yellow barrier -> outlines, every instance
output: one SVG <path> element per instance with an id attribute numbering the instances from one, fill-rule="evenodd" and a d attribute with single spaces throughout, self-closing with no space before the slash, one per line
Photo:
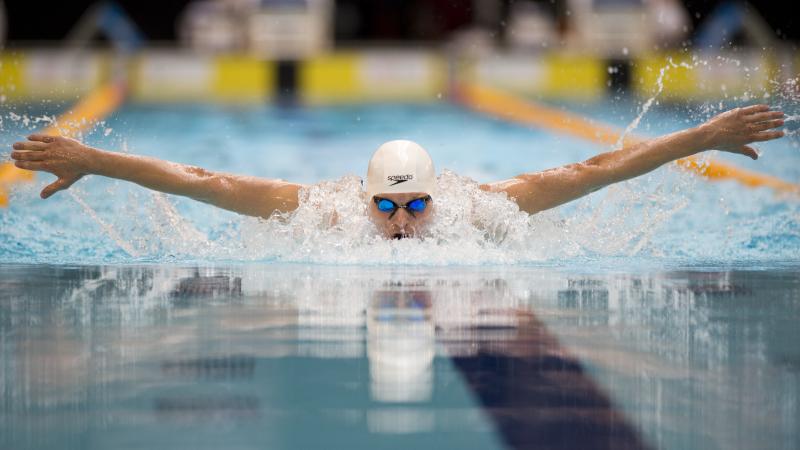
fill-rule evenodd
<path id="1" fill-rule="evenodd" d="M 455 95 L 457 101 L 477 111 L 517 123 L 536 126 L 582 138 L 603 144 L 612 145 L 617 142 L 621 134 L 620 130 L 610 126 L 596 123 L 584 117 L 534 103 L 520 100 L 515 97 L 488 87 L 471 84 L 464 84 L 456 86 Z M 780 193 L 800 194 L 800 185 L 787 182 L 778 178 L 738 168 L 728 164 L 716 161 L 701 164 L 694 156 L 676 161 L 678 165 L 709 179 L 716 180 L 731 179 L 749 187 L 769 187 Z M 640 142 L 644 138 L 629 135 L 624 141 L 624 146 Z"/>
<path id="2" fill-rule="evenodd" d="M 72 136 L 95 125 L 100 120 L 108 115 L 118 108 L 124 100 L 126 91 L 124 84 L 120 83 L 111 83 L 96 89 L 81 101 L 76 104 L 73 108 L 59 117 L 55 123 L 41 131 L 45 134 Z M 33 181 L 35 172 L 19 169 L 11 163 L 0 163 L 0 207 L 8 207 L 8 188 L 16 182 Z"/>
<path id="3" fill-rule="evenodd" d="M 298 82 L 299 94 L 303 101 L 309 104 L 325 104 L 346 102 L 383 101 L 409 101 L 432 100 L 446 88 L 446 70 L 445 61 L 432 52 L 416 51 L 377 52 L 363 51 L 344 51 L 319 56 L 308 59 L 299 65 Z"/>
<path id="4" fill-rule="evenodd" d="M 772 80 L 780 79 L 779 66 L 769 52 L 742 51 L 735 54 L 722 52 L 718 54 L 690 53 L 678 52 L 663 54 L 646 54 L 632 61 L 631 70 L 631 89 L 643 98 L 649 98 L 655 91 L 662 90 L 661 100 L 686 101 L 709 100 L 738 97 L 759 98 L 774 89 Z"/>

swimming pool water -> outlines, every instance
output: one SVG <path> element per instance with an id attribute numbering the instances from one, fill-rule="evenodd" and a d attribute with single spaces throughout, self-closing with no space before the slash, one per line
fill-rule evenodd
<path id="1" fill-rule="evenodd" d="M 159 157 L 218 170 L 311 183 L 327 179 L 288 225 L 249 219 L 190 200 L 152 194 L 136 186 L 91 176 L 45 202 L 37 197 L 49 175 L 13 190 L 10 208 L 0 212 L 0 448 L 437 448 L 797 448 L 800 443 L 800 354 L 795 344 L 800 340 L 800 202 L 730 183 L 708 183 L 668 167 L 528 220 L 509 202 L 477 192 L 470 179 L 485 182 L 582 160 L 608 148 L 574 139 L 500 122 L 444 104 L 300 108 L 127 105 L 85 138 L 91 145 Z M 359 178 L 371 153 L 383 140 L 416 139 L 430 151 L 440 172 L 442 225 L 433 239 L 390 241 L 373 240 L 358 204 Z M 800 153 L 793 138 L 764 144 L 760 161 L 717 154 L 734 164 L 800 182 Z M 702 106 L 680 107 L 659 105 L 645 115 L 638 131 L 649 136 L 695 124 L 710 112 Z M 564 106 L 623 128 L 637 114 L 638 102 Z M 4 150 L 34 126 L 6 112 L 0 130 Z M 313 219 L 325 204 L 347 213 L 347 228 L 326 231 Z M 489 223 L 491 238 L 467 219 L 474 211 Z M 31 118 L 54 111 L 30 111 Z"/>
<path id="2" fill-rule="evenodd" d="M 311 183 L 351 175 L 362 176 L 371 152 L 386 139 L 407 138 L 421 142 L 431 153 L 439 171 L 486 182 L 583 160 L 609 148 L 569 137 L 489 119 L 446 103 L 421 105 L 384 105 L 281 109 L 262 107 L 222 109 L 203 105 L 169 107 L 136 105 L 125 107 L 85 138 L 91 145 L 159 157 L 216 170 Z M 508 208 L 488 212 L 509 235 L 525 245 L 508 243 L 502 249 L 473 236 L 446 236 L 449 246 L 429 241 L 416 250 L 436 264 L 541 263 L 574 259 L 639 258 L 660 262 L 734 261 L 771 264 L 794 260 L 800 248 L 800 201 L 777 197 L 767 189 L 748 189 L 732 182 L 708 183 L 668 166 L 646 176 L 607 189 L 534 218 L 537 223 L 524 225 Z M 136 186 L 91 176 L 46 202 L 36 194 L 51 176 L 42 175 L 34 185 L 22 185 L 13 192 L 12 206 L 0 216 L 0 262 L 99 263 L 178 261 L 265 261 L 377 263 L 356 253 L 338 260 L 315 254 L 297 254 L 290 251 L 253 251 L 253 247 L 294 248 L 294 242 L 274 237 L 288 231 L 251 224 L 240 217 L 191 200 L 156 196 Z M 800 154 L 793 136 L 761 145 L 764 155 L 758 162 L 733 155 L 713 155 L 742 166 L 796 182 L 800 181 Z M 713 113 L 698 107 L 656 106 L 645 115 L 636 133 L 655 135 L 696 124 Z M 590 116 L 622 127 L 633 119 L 639 106 L 635 101 L 569 107 Z M 26 134 L 22 121 L 6 118 L 3 123 L 3 148 Z M 449 175 L 451 202 L 467 209 L 477 202 L 474 192 L 459 192 L 451 187 L 464 182 Z M 344 241 L 368 254 L 371 249 L 360 244 L 360 233 L 319 237 L 316 247 Z M 330 194 L 332 200 L 351 204 L 356 191 Z M 248 243 L 258 229 L 270 238 Z M 339 180 L 330 190 L 349 184 Z M 411 262 L 426 262 L 415 255 Z M 296 223 L 300 229 L 311 225 Z"/>
<path id="3" fill-rule="evenodd" d="M 337 267 L 318 265 L 249 264 L 236 266 L 54 266 L 3 265 L 0 274 L 0 393 L 0 447 L 17 449 L 176 448 L 536 448 L 794 449 L 800 441 L 800 352 L 796 344 L 800 339 L 800 270 L 597 271 L 514 267 L 479 268 Z"/>

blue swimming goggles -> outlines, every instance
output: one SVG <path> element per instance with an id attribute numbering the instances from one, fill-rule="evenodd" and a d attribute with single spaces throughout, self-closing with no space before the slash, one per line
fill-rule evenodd
<path id="1" fill-rule="evenodd" d="M 391 200 L 373 195 L 373 200 L 380 212 L 390 213 L 389 219 L 401 208 L 405 209 L 413 217 L 415 217 L 415 213 L 422 213 L 426 208 L 428 203 L 432 200 L 429 194 L 423 197 L 412 200 L 402 205 L 397 204 Z"/>

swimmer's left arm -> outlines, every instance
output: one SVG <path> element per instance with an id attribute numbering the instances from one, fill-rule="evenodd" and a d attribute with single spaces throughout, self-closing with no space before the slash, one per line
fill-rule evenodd
<path id="1" fill-rule="evenodd" d="M 614 183 L 626 180 L 649 172 L 667 163 L 707 150 L 715 149 L 745 155 L 757 160 L 758 152 L 748 144 L 776 139 L 785 134 L 774 129 L 783 125 L 784 114 L 779 111 L 771 111 L 768 105 L 755 105 L 731 110 L 718 115 L 699 126 L 642 142 L 622 149 L 601 154 L 582 162 L 540 172 L 523 174 L 508 180 L 482 185 L 481 188 L 488 191 L 505 192 L 520 205 L 520 209 L 531 214 L 558 206 L 581 197 Z"/>

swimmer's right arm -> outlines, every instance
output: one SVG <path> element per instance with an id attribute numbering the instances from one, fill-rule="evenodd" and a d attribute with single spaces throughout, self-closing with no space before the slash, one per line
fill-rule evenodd
<path id="1" fill-rule="evenodd" d="M 212 172 L 200 168 L 147 157 L 105 151 L 87 146 L 76 140 L 64 137 L 33 134 L 26 141 L 14 143 L 11 156 L 20 169 L 50 172 L 59 178 L 42 190 L 41 197 L 46 199 L 57 192 L 68 188 L 85 175 L 94 174 L 129 181 L 153 190 L 187 197 L 242 214 L 267 218 L 275 212 L 289 212 L 297 208 L 299 190 L 303 185 L 277 180 Z"/>

